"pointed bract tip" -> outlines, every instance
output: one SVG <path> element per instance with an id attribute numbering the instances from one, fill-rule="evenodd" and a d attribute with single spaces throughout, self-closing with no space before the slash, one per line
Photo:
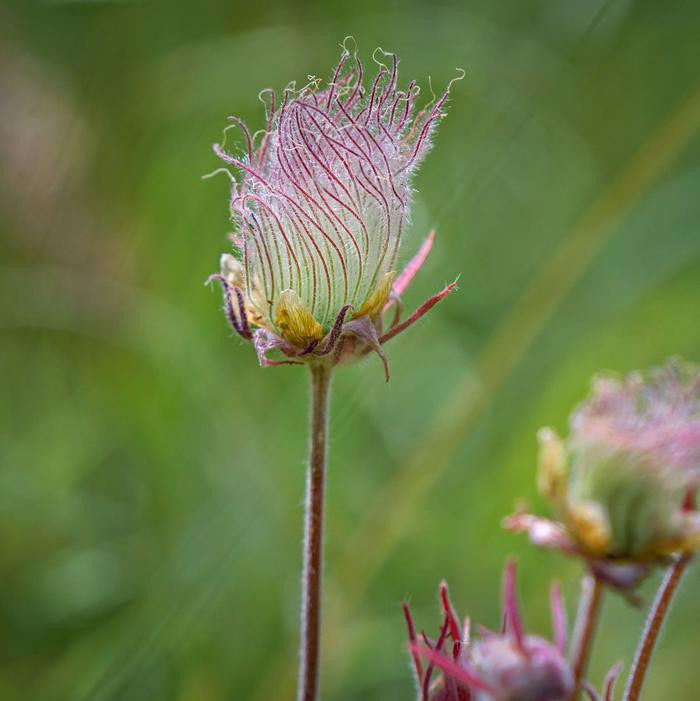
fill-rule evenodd
<path id="1" fill-rule="evenodd" d="M 459 642 L 461 639 L 459 624 L 450 602 L 447 584 L 445 579 L 443 579 L 440 584 L 440 595 L 441 603 L 445 617 L 449 627 L 449 632 L 454 642 Z"/>
<path id="2" fill-rule="evenodd" d="M 527 649 L 525 645 L 525 636 L 524 629 L 517 601 L 516 585 L 517 567 L 515 558 L 511 556 L 507 563 L 504 578 L 504 612 L 508 625 L 508 629 L 512 634 L 518 648 L 523 654 L 528 655 Z"/>
<path id="3" fill-rule="evenodd" d="M 623 662 L 618 660 L 611 668 L 606 676 L 603 686 L 604 701 L 613 701 L 613 698 L 615 686 L 623 667 Z"/>

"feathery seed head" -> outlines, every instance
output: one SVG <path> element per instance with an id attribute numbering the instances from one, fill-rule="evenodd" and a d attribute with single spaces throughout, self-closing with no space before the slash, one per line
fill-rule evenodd
<path id="1" fill-rule="evenodd" d="M 267 115 L 266 130 L 254 136 L 242 121 L 231 116 L 232 126 L 240 130 L 246 142 L 243 154 L 233 154 L 223 143 L 214 145 L 215 154 L 238 172 L 232 176 L 230 209 L 237 232 L 234 238 L 235 256 L 223 256 L 221 274 L 214 277 L 224 284 L 225 301 L 230 321 L 243 337 L 261 336 L 256 342 L 257 349 L 278 349 L 295 363 L 323 355 L 343 356 L 342 336 L 359 338 L 364 351 L 379 348 L 383 331 L 381 317 L 402 290 L 395 281 L 401 243 L 411 209 L 411 178 L 429 149 L 435 128 L 443 115 L 450 88 L 422 108 L 417 107 L 420 90 L 414 80 L 400 88 L 397 57 L 378 48 L 372 57 L 379 68 L 371 81 L 366 80 L 361 61 L 345 47 L 327 85 L 314 78 L 300 90 L 290 83 L 278 100 L 272 91 L 261 92 Z M 345 323 L 366 318 L 375 330 L 370 331 L 366 323 L 346 329 Z"/>

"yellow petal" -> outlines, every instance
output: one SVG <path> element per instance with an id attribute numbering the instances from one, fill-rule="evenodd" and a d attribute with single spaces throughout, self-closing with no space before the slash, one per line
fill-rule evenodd
<path id="1" fill-rule="evenodd" d="M 323 334 L 323 328 L 314 318 L 294 290 L 286 290 L 281 293 L 277 304 L 275 325 L 284 339 L 299 348 L 305 348 L 315 340 L 319 340 Z"/>
<path id="2" fill-rule="evenodd" d="M 566 452 L 563 442 L 551 428 L 541 428 L 537 434 L 540 446 L 538 458 L 538 488 L 541 495 L 559 505 L 566 499 L 567 489 L 566 462 Z"/>
<path id="3" fill-rule="evenodd" d="M 392 285 L 396 272 L 392 271 L 384 274 L 374 290 L 369 296 L 359 310 L 353 313 L 352 318 L 356 319 L 364 316 L 368 316 L 372 319 L 379 315 L 390 297 Z"/>
<path id="4" fill-rule="evenodd" d="M 656 555 L 669 555 L 679 551 L 685 553 L 689 553 L 700 549 L 700 514 L 695 511 L 687 512 L 682 515 L 682 525 L 680 531 L 680 536 L 675 540 L 656 548 Z"/>
<path id="5" fill-rule="evenodd" d="M 231 288 L 238 288 L 243 290 L 246 314 L 249 324 L 256 326 L 272 327 L 260 310 L 264 308 L 264 297 L 254 277 L 250 286 L 252 298 L 245 292 L 246 287 L 244 275 L 244 268 L 240 261 L 230 254 L 223 254 L 220 259 L 220 272 Z M 231 301 L 238 314 L 238 300 L 235 294 L 231 289 Z"/>
<path id="6" fill-rule="evenodd" d="M 601 506 L 594 502 L 583 502 L 570 507 L 567 513 L 567 525 L 582 545 L 592 554 L 596 556 L 602 556 L 606 554 L 611 542 L 611 536 L 610 527 L 606 516 Z"/>

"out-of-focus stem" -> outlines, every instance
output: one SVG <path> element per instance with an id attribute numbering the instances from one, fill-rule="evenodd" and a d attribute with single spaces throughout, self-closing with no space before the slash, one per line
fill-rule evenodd
<path id="1" fill-rule="evenodd" d="M 302 594 L 301 605 L 299 670 L 297 693 L 297 701 L 315 701 L 318 697 L 321 609 L 323 545 L 324 486 L 326 468 L 328 411 L 330 392 L 331 368 L 329 364 L 319 362 L 311 365 L 311 408 L 310 431 L 310 455 L 307 473 L 303 554 Z"/>
<path id="2" fill-rule="evenodd" d="M 572 644 L 571 661 L 575 684 L 574 690 L 569 701 L 576 701 L 581 691 L 583 678 L 585 674 L 602 600 L 603 584 L 595 575 L 589 574 L 582 580 L 582 591 L 577 614 Z"/>
<path id="3" fill-rule="evenodd" d="M 637 701 L 639 696 L 655 645 L 668 609 L 681 578 L 691 558 L 691 554 L 687 553 L 677 557 L 667 570 L 663 580 L 657 592 L 646 622 L 634 659 L 624 693 L 623 701 Z"/>

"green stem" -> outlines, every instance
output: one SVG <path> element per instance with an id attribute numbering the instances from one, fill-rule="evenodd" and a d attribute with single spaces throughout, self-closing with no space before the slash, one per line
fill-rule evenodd
<path id="1" fill-rule="evenodd" d="M 575 685 L 569 701 L 575 701 L 580 693 L 590 653 L 602 601 L 603 585 L 595 575 L 589 574 L 582 581 L 582 591 L 577 614 L 572 644 L 571 661 Z"/>
<path id="2" fill-rule="evenodd" d="M 321 612 L 324 488 L 326 467 L 328 412 L 330 394 L 331 366 L 319 361 L 311 365 L 311 399 L 310 454 L 306 486 L 301 612 L 299 670 L 297 694 L 297 701 L 316 701 L 318 694 Z"/>
<path id="3" fill-rule="evenodd" d="M 637 701 L 639 696 L 655 645 L 659 635 L 663 622 L 681 578 L 691 558 L 691 554 L 687 553 L 677 557 L 667 570 L 663 580 L 657 592 L 649 614 L 638 646 L 624 693 L 623 701 Z"/>

